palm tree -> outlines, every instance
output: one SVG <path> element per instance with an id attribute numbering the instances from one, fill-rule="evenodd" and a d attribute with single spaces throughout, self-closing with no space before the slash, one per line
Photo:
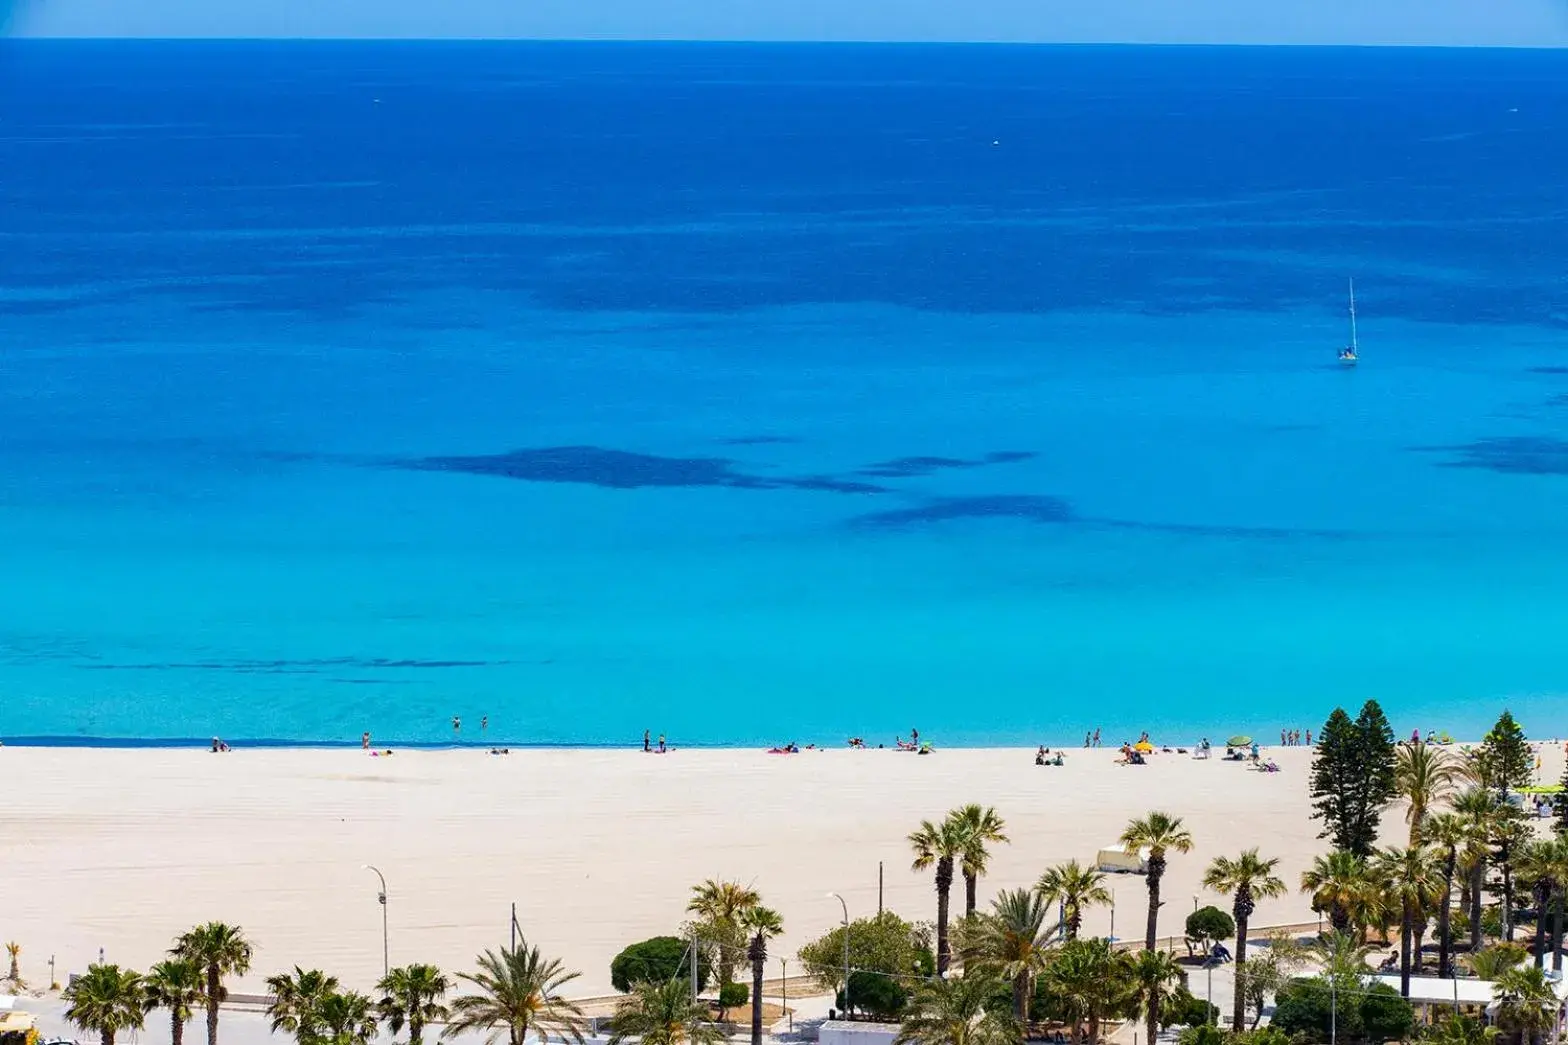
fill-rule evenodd
<path id="1" fill-rule="evenodd" d="M 622 1000 L 610 1022 L 609 1045 L 617 1045 L 636 1040 L 643 1045 L 718 1045 L 727 1040 L 723 1030 L 710 1021 L 707 1004 L 693 1000 L 690 985 L 686 980 L 676 978 L 658 983 L 643 982 L 634 984 L 632 993 Z"/>
<path id="2" fill-rule="evenodd" d="M 1031 998 L 1035 979 L 1048 960 L 1052 934 L 1049 906 L 1039 893 L 1023 889 L 1003 890 L 993 902 L 991 912 L 976 919 L 966 950 L 966 971 L 972 968 L 1011 984 L 1014 1016 L 1021 1026 L 1027 1025 Z"/>
<path id="3" fill-rule="evenodd" d="M 749 938 L 747 956 L 752 968 L 751 1017 L 751 1031 L 752 1045 L 762 1045 L 762 990 L 765 966 L 767 959 L 767 941 L 783 933 L 783 922 L 777 911 L 755 904 L 741 915 L 741 926 Z"/>
<path id="4" fill-rule="evenodd" d="M 1315 857 L 1310 868 L 1301 874 L 1300 891 L 1312 894 L 1313 910 L 1327 912 L 1331 926 L 1336 931 L 1346 931 L 1351 927 L 1353 914 L 1357 910 L 1371 885 L 1366 861 L 1359 855 L 1347 850 L 1335 850 L 1328 854 Z"/>
<path id="5" fill-rule="evenodd" d="M 196 962 L 206 971 L 207 1045 L 217 1045 L 220 1004 L 227 998 L 227 991 L 223 981 L 225 976 L 242 975 L 249 971 L 254 949 L 240 927 L 214 921 L 191 928 L 177 938 L 170 956 Z"/>
<path id="6" fill-rule="evenodd" d="M 1527 949 L 1516 943 L 1501 942 L 1466 955 L 1466 962 L 1477 978 L 1496 982 L 1504 972 L 1517 966 L 1528 957 Z"/>
<path id="7" fill-rule="evenodd" d="M 1489 1045 L 1499 1032 L 1496 1027 L 1486 1025 L 1476 1018 L 1455 1014 L 1433 1023 L 1422 1039 L 1427 1045 Z"/>
<path id="8" fill-rule="evenodd" d="M 1558 837 L 1552 841 L 1551 858 L 1556 888 L 1551 900 L 1552 913 L 1551 944 L 1553 972 L 1559 972 L 1562 967 L 1562 941 L 1565 893 L 1568 893 L 1568 839 Z"/>
<path id="9" fill-rule="evenodd" d="M 1557 870 L 1553 841 L 1542 840 L 1528 842 L 1517 855 L 1515 870 L 1520 884 L 1529 889 L 1536 913 L 1533 949 L 1537 966 L 1545 968 L 1546 953 L 1547 908 L 1557 892 L 1556 876 Z"/>
<path id="10" fill-rule="evenodd" d="M 1506 969 L 1496 979 L 1493 996 L 1498 1004 L 1497 1022 L 1500 1027 L 1517 1032 L 1532 1045 L 1538 1041 L 1541 1033 L 1554 1026 L 1560 1001 L 1556 995 L 1553 984 L 1542 969 L 1532 965 Z"/>
<path id="11" fill-rule="evenodd" d="M 1351 980 L 1359 981 L 1367 973 L 1366 961 L 1372 947 L 1362 941 L 1353 933 L 1346 931 L 1324 933 L 1306 947 L 1306 952 L 1316 960 L 1323 976 L 1340 981 Z"/>
<path id="12" fill-rule="evenodd" d="M 936 930 L 938 976 L 944 976 L 950 964 L 949 919 L 950 893 L 953 880 L 955 861 L 963 855 L 965 839 L 953 816 L 949 816 L 939 825 L 923 819 L 919 828 L 907 837 L 915 856 L 911 868 L 917 872 L 935 867 L 935 884 L 938 900 Z"/>
<path id="13" fill-rule="evenodd" d="M 1392 847 L 1376 851 L 1375 862 L 1381 876 L 1387 881 L 1390 900 L 1398 906 L 1400 913 L 1400 964 L 1401 996 L 1408 998 L 1413 934 L 1413 928 L 1418 918 L 1424 918 L 1426 912 L 1438 897 L 1441 881 L 1431 850 L 1419 845 L 1405 848 Z"/>
<path id="14" fill-rule="evenodd" d="M 1145 1019 L 1145 1042 L 1156 1043 L 1160 1015 L 1166 1005 L 1177 997 L 1185 986 L 1183 969 L 1168 952 L 1144 950 L 1132 956 L 1130 978 L 1135 987 L 1136 1010 Z"/>
<path id="15" fill-rule="evenodd" d="M 1429 817 L 1423 829 L 1423 835 L 1436 849 L 1441 856 L 1443 882 L 1438 903 L 1439 963 L 1438 977 L 1449 978 L 1452 973 L 1452 955 L 1451 906 L 1454 881 L 1461 853 L 1469 843 L 1470 828 L 1460 816 L 1454 813 L 1444 813 Z"/>
<path id="16" fill-rule="evenodd" d="M 1056 997 L 1069 1016 L 1071 1040 L 1076 1045 L 1086 1037 L 1090 1045 L 1097 1041 L 1101 1018 L 1118 1008 L 1127 1000 L 1129 955 L 1114 950 L 1105 938 L 1070 941 L 1055 951 L 1042 974 L 1042 981 L 1050 993 Z"/>
<path id="17" fill-rule="evenodd" d="M 141 1029 L 148 1009 L 145 983 L 139 974 L 112 964 L 91 964 L 84 975 L 77 978 L 65 988 L 62 996 L 69 1004 L 65 1014 L 66 1019 L 84 1031 L 98 1032 L 102 1045 L 114 1045 L 116 1035 L 123 1031 Z"/>
<path id="18" fill-rule="evenodd" d="M 1084 912 L 1090 906 L 1105 905 L 1111 903 L 1111 894 L 1104 884 L 1105 875 L 1093 866 L 1082 866 L 1075 860 L 1048 868 L 1042 874 L 1035 889 L 1050 906 L 1062 905 L 1066 939 L 1076 939 L 1080 930 Z"/>
<path id="19" fill-rule="evenodd" d="M 733 973 L 743 939 L 739 919 L 744 911 L 760 903 L 760 895 L 754 890 L 735 882 L 709 879 L 691 888 L 693 895 L 687 906 L 687 911 L 698 916 L 702 933 L 716 949 L 715 965 L 721 986 L 733 982 Z"/>
<path id="20" fill-rule="evenodd" d="M 476 958 L 478 972 L 458 974 L 460 978 L 477 988 L 476 992 L 457 998 L 450 1007 L 452 1017 L 442 1037 L 451 1037 L 473 1030 L 488 1030 L 486 1045 L 494 1045 L 504 1027 L 510 1045 L 522 1045 L 530 1031 L 563 1035 L 582 1045 L 584 1020 L 580 1007 L 560 996 L 560 989 L 580 976 L 579 972 L 566 972 L 559 959 L 546 959 L 538 947 L 529 947 L 525 939 L 519 937 L 517 945 L 497 952 L 488 950 Z"/>
<path id="21" fill-rule="evenodd" d="M 1149 900 L 1145 944 L 1146 950 L 1155 950 L 1156 944 L 1161 882 L 1166 866 L 1166 852 L 1189 853 L 1194 843 L 1181 818 L 1154 810 L 1143 818 L 1131 821 L 1122 834 L 1121 841 L 1129 850 L 1136 852 L 1147 849 L 1149 853 L 1147 864 L 1147 885 Z"/>
<path id="22" fill-rule="evenodd" d="M 1233 894 L 1233 915 L 1237 928 L 1235 963 L 1238 982 L 1242 977 L 1246 958 L 1247 928 L 1256 900 L 1281 896 L 1287 891 L 1284 882 L 1274 874 L 1278 859 L 1260 859 L 1257 847 L 1243 851 L 1235 860 L 1223 856 L 1215 859 L 1206 871 L 1203 880 L 1204 887 L 1223 894 Z M 1245 993 L 1239 990 L 1235 992 L 1233 1012 L 1233 1030 L 1238 1032 L 1244 1029 Z"/>
<path id="23" fill-rule="evenodd" d="M 292 973 L 283 973 L 268 977 L 265 982 L 271 999 L 265 1013 L 271 1018 L 271 1033 L 285 1032 L 294 1035 L 298 1041 L 308 1043 L 320 1037 L 320 1010 L 325 999 L 336 993 L 339 987 L 338 979 L 319 970 L 305 970 L 296 965 Z"/>
<path id="24" fill-rule="evenodd" d="M 1505 940 L 1512 941 L 1514 937 L 1513 906 L 1514 890 L 1514 869 L 1517 856 L 1532 838 L 1531 828 L 1509 807 L 1505 806 L 1494 828 L 1491 838 L 1496 846 L 1495 861 L 1499 869 L 1502 889 L 1502 913 Z"/>
<path id="25" fill-rule="evenodd" d="M 409 1045 L 420 1045 L 424 1027 L 429 1023 L 445 1019 L 449 1013 L 442 1001 L 450 988 L 449 980 L 433 965 L 414 964 L 390 970 L 376 986 L 383 995 L 377 1007 L 393 1035 L 400 1033 L 406 1024 L 409 1030 Z"/>
<path id="26" fill-rule="evenodd" d="M 1014 1045 L 1020 1039 L 1020 1029 L 1006 1014 L 992 1010 L 988 1005 L 1000 986 L 999 980 L 980 973 L 970 973 L 951 980 L 935 978 L 922 983 L 911 997 L 906 1014 L 893 1045 Z"/>
<path id="27" fill-rule="evenodd" d="M 1494 790 L 1482 786 L 1474 786 L 1460 793 L 1453 800 L 1454 813 L 1469 827 L 1469 843 L 1459 856 L 1467 874 L 1466 894 L 1469 905 L 1469 921 L 1470 949 L 1473 953 L 1481 947 L 1481 918 L 1485 873 L 1488 856 L 1487 841 L 1491 836 L 1499 811 L 1499 801 Z"/>
<path id="28" fill-rule="evenodd" d="M 377 1035 L 376 1008 L 371 998 L 359 992 L 332 992 L 322 999 L 316 1015 L 319 1028 L 319 1036 L 313 1040 L 312 1045 L 368 1045 Z"/>
<path id="29" fill-rule="evenodd" d="M 195 962 L 179 959 L 169 959 L 152 966 L 146 979 L 147 1003 L 150 1008 L 166 1008 L 171 1016 L 171 1045 L 182 1045 L 184 1028 L 193 1015 L 193 1008 L 202 1003 L 205 997 L 205 979 L 203 971 Z"/>
<path id="30" fill-rule="evenodd" d="M 1455 791 L 1455 782 L 1461 775 L 1461 768 L 1449 752 L 1417 741 L 1401 745 L 1395 754 L 1395 793 L 1407 803 L 1406 820 L 1409 827 L 1409 846 L 1419 845 L 1428 812 L 1433 808 L 1451 799 Z"/>
<path id="31" fill-rule="evenodd" d="M 977 879 L 986 872 L 990 855 L 986 843 L 1008 843 L 1004 821 L 994 809 L 971 803 L 949 812 L 949 817 L 955 823 L 963 838 L 960 866 L 965 882 L 965 917 L 972 916 L 977 909 Z"/>
<path id="32" fill-rule="evenodd" d="M 19 966 L 19 956 L 21 952 L 21 947 L 20 943 L 13 941 L 5 943 L 5 948 L 9 961 L 9 970 L 6 978 L 15 986 L 20 986 L 22 982 Z"/>

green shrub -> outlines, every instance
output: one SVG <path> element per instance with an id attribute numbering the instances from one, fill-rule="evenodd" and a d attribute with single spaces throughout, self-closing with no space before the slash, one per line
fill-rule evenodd
<path id="1" fill-rule="evenodd" d="M 856 969 L 887 973 L 896 976 L 928 976 L 934 974 L 935 962 L 930 946 L 930 934 L 925 926 L 905 921 L 890 910 L 877 915 L 852 921 L 849 931 L 850 964 Z M 844 928 L 840 926 L 801 948 L 799 957 L 806 970 L 820 983 L 835 990 L 843 986 L 844 950 Z"/>
<path id="2" fill-rule="evenodd" d="M 1292 1038 L 1282 1030 L 1271 1025 L 1244 1031 L 1231 1035 L 1231 1045 L 1292 1045 Z"/>
<path id="3" fill-rule="evenodd" d="M 718 995 L 719 1008 L 724 1011 L 745 1005 L 749 1001 L 750 990 L 747 985 L 740 983 L 721 984 Z"/>
<path id="4" fill-rule="evenodd" d="M 1321 977 L 1293 979 L 1277 993 L 1274 1013 L 1271 1018 L 1271 1025 L 1292 1036 L 1300 1036 L 1310 1041 L 1329 1041 L 1334 1006 L 1327 979 Z M 1337 1006 L 1337 1034 L 1341 1041 L 1361 1038 L 1362 1027 L 1358 1008 L 1350 1005 Z M 1359 990 L 1359 982 L 1345 985 Z"/>
<path id="5" fill-rule="evenodd" d="M 1360 1004 L 1360 1014 L 1365 1036 L 1375 1042 L 1402 1040 L 1408 1037 L 1414 1028 L 1415 1018 L 1413 1006 L 1392 987 L 1383 983 L 1375 983 L 1368 989 Z"/>
<path id="6" fill-rule="evenodd" d="M 1204 1024 L 1189 1027 L 1178 1035 L 1178 1045 L 1226 1045 L 1227 1033 L 1216 1026 Z"/>
<path id="7" fill-rule="evenodd" d="M 1211 905 L 1196 910 L 1187 916 L 1185 927 L 1186 936 L 1191 939 L 1201 941 L 1207 946 L 1210 942 L 1232 938 L 1237 930 L 1232 915 L 1219 908 Z"/>
<path id="8" fill-rule="evenodd" d="M 1167 1026 L 1180 1024 L 1193 1027 L 1208 1023 L 1218 1023 L 1219 1009 L 1205 1000 L 1195 996 L 1188 990 L 1182 989 L 1172 1001 L 1161 1009 L 1162 1021 Z"/>
<path id="9" fill-rule="evenodd" d="M 1331 997 L 1328 980 L 1320 976 L 1291 981 L 1278 993 L 1271 1026 L 1284 1034 L 1322 1042 L 1330 1041 L 1331 1017 L 1337 1025 L 1335 1031 L 1340 1041 L 1364 1041 L 1381 1042 L 1408 1038 L 1414 1027 L 1415 1020 L 1413 1007 L 1393 987 L 1380 983 L 1366 984 L 1359 980 L 1339 982 L 1337 1007 Z M 1253 1042 L 1248 1045 L 1275 1045 L 1271 1042 Z"/>
<path id="10" fill-rule="evenodd" d="M 877 1019 L 896 1019 L 900 1017 L 908 1001 L 908 992 L 900 982 L 887 974 L 862 970 L 854 970 L 850 977 L 849 1001 L 851 1010 Z M 839 1010 L 846 1009 L 844 992 L 840 989 L 834 1001 Z"/>
<path id="11" fill-rule="evenodd" d="M 677 978 L 689 979 L 690 964 L 687 941 L 671 936 L 659 936 L 630 945 L 616 956 L 611 965 L 611 981 L 616 990 L 626 994 L 632 989 L 632 985 L 641 982 L 662 983 Z M 706 988 L 711 970 L 707 961 L 698 959 L 698 990 Z"/>

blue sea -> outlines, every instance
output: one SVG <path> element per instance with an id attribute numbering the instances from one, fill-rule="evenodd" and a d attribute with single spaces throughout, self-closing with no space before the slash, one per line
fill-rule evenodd
<path id="1" fill-rule="evenodd" d="M 1098 726 L 1112 739 L 1316 727 L 1334 706 L 1378 698 L 1398 727 L 1477 732 L 1508 705 L 1538 737 L 1568 733 L 1568 53 L 1353 49 L 463 43 L 60 42 L 0 40 L 0 736 L 54 738 L 394 741 L 473 742 L 616 744 L 664 731 L 675 744 L 889 741 L 912 726 L 940 744 L 1070 742 Z M 1359 308 L 1360 366 L 1338 366 L 1353 276 Z"/>

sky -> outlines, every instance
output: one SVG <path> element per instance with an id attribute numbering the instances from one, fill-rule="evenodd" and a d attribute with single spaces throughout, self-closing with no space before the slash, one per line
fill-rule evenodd
<path id="1" fill-rule="evenodd" d="M 851 40 L 1331 44 L 1568 47 L 1568 0 L 933 0 L 0 0 L 0 17 L 11 7 L 10 32 L 27 36 L 504 38 L 755 40 Z"/>

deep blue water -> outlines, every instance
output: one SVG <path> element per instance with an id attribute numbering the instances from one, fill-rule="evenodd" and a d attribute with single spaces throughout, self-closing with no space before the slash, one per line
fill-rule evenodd
<path id="1" fill-rule="evenodd" d="M 1535 735 L 1561 735 L 1568 692 L 1568 53 L 1552 52 L 1033 47 L 0 42 L 0 734 L 19 736 L 450 739 L 452 714 L 509 742 L 618 742 L 651 727 L 685 744 L 886 737 L 914 725 L 939 742 L 1068 740 L 1085 730 L 1270 731 L 1376 695 L 1400 725 L 1475 731 L 1508 703 Z M 1362 366 L 1338 368 L 1349 276 L 1361 301 Z"/>

